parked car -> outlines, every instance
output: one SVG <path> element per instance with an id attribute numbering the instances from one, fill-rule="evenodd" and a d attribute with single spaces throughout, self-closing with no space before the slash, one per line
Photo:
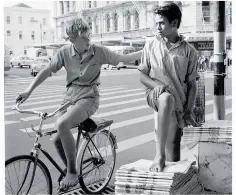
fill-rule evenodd
<path id="1" fill-rule="evenodd" d="M 35 76 L 50 63 L 50 59 L 48 57 L 42 56 L 44 57 L 39 57 L 35 58 L 34 62 L 31 64 L 31 75 Z"/>
<path id="2" fill-rule="evenodd" d="M 34 60 L 26 56 L 19 56 L 17 57 L 13 57 L 10 62 L 11 62 L 11 67 L 18 66 L 21 68 L 24 66 L 26 66 L 30 68 L 31 65 L 33 61 Z"/>
<path id="3" fill-rule="evenodd" d="M 111 50 L 115 52 L 123 55 L 124 54 L 128 54 L 134 52 L 135 52 L 135 48 L 131 46 L 104 46 Z M 106 69 L 110 70 L 115 69 L 120 70 L 122 68 L 126 68 L 126 65 L 122 62 L 121 62 L 116 66 L 114 66 L 110 64 L 106 64 L 102 65 L 102 69 Z"/>
<path id="4" fill-rule="evenodd" d="M 116 66 L 108 64 L 103 64 L 102 67 L 102 69 L 109 70 L 115 69 L 120 70 L 119 64 L 118 66 Z"/>
<path id="5" fill-rule="evenodd" d="M 8 48 L 6 48 L 8 47 L 4 45 L 4 71 L 9 71 L 11 69 L 10 62 L 10 53 Z"/>

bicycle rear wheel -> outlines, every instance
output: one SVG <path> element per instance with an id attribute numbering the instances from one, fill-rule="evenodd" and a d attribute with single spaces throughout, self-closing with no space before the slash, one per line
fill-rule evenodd
<path id="1" fill-rule="evenodd" d="M 38 159 L 37 162 L 37 166 L 35 163 L 35 157 L 27 155 L 19 155 L 21 156 L 17 156 L 10 159 L 5 162 L 5 194 L 52 194 L 52 183 L 51 176 L 46 166 L 42 161 Z M 33 175 L 34 177 L 32 183 L 31 182 Z M 34 171 L 34 167 L 35 169 L 36 167 L 35 172 Z"/>
<path id="2" fill-rule="evenodd" d="M 116 158 L 116 153 L 115 144 L 111 136 L 107 130 L 104 130 L 100 132 L 91 136 L 91 140 L 88 139 L 81 144 L 80 151 L 77 157 L 77 166 L 79 174 L 83 176 L 80 177 L 80 184 L 85 193 L 90 194 L 95 194 L 102 192 L 103 190 L 108 184 L 112 176 L 114 170 Z"/>

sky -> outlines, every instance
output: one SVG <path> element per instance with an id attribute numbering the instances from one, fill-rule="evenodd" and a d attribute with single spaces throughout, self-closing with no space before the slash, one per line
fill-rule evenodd
<path id="1" fill-rule="evenodd" d="M 32 1 L 24 1 L 26 0 L 18 1 L 14 1 L 10 0 L 6 1 L 6 0 L 4 2 L 4 7 L 8 7 L 16 4 L 23 3 L 33 8 L 38 9 L 50 10 L 51 12 L 53 9 L 53 1 L 44 1 L 46 0 L 42 1 L 38 0 Z"/>

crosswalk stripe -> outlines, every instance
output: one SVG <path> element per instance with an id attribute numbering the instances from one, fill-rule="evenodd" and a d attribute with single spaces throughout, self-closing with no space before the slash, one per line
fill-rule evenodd
<path id="1" fill-rule="evenodd" d="M 33 97 L 42 95 L 43 94 L 47 94 L 47 95 L 51 93 L 61 92 L 65 92 L 66 90 L 66 88 L 57 89 L 53 88 L 55 89 L 44 89 L 38 90 L 33 92 L 30 97 L 32 97 L 33 95 Z M 17 92 L 15 93 L 13 93 L 8 95 L 4 94 L 4 99 L 7 100 L 12 99 L 12 97 L 14 98 L 19 93 Z M 121 89 L 125 89 L 122 87 L 114 87 L 116 88 L 108 89 L 100 89 L 100 91 L 113 91 Z"/>
<path id="2" fill-rule="evenodd" d="M 41 86 L 39 87 L 34 91 L 35 93 L 47 90 L 48 89 L 52 89 L 52 90 L 56 89 L 57 91 L 57 89 L 64 90 L 65 92 L 66 88 L 65 86 L 61 87 L 58 87 L 57 85 L 55 86 L 49 86 L 51 87 L 45 86 L 45 88 Z M 128 86 L 126 85 L 117 85 L 119 86 L 107 87 L 100 87 L 100 91 L 101 90 L 111 91 L 117 89 L 122 89 Z M 25 88 L 22 89 L 14 91 L 8 91 L 10 92 L 5 91 L 4 94 L 7 95 L 13 95 L 17 93 L 19 93 L 25 90 Z"/>
<path id="3" fill-rule="evenodd" d="M 119 89 L 124 89 L 122 88 L 114 88 L 116 89 L 112 89 L 106 90 L 108 89 L 100 90 L 101 92 L 114 91 L 116 92 L 101 93 L 100 95 L 110 95 L 115 94 L 128 92 L 139 91 L 144 90 L 142 89 L 135 89 L 129 90 L 117 91 Z M 51 101 L 52 100 L 44 100 L 46 101 L 32 102 L 28 103 L 24 103 L 24 106 L 29 105 L 33 105 L 39 103 L 47 103 Z M 33 99 L 38 99 L 36 98 L 37 96 L 39 100 L 40 98 L 41 100 L 42 94 L 40 93 L 36 93 L 38 94 L 32 94 L 29 99 L 29 101 Z M 51 91 L 51 92 L 46 94 L 44 93 L 43 93 L 45 98 L 49 97 L 48 96 L 48 94 L 50 98 L 51 96 L 49 95 L 55 94 L 56 91 Z M 4 101 L 8 103 L 10 102 L 11 104 L 11 102 L 8 98 L 4 98 L 8 101 Z M 60 96 L 64 95 L 63 91 L 62 90 Z M 5 108 L 9 108 L 12 106 L 5 106 Z M 58 99 L 58 101 L 62 101 L 62 99 Z M 15 104 L 15 97 L 14 100 L 12 100 Z M 56 97 L 60 95 L 58 95 L 53 96 Z M 11 97 L 10 99 L 12 99 Z"/>
<path id="4" fill-rule="evenodd" d="M 135 93 L 123 95 L 115 96 L 103 98 L 100 99 L 100 101 L 112 100 L 122 98 L 131 97 L 139 95 L 143 95 L 145 93 L 143 92 L 137 92 L 139 93 Z M 53 105 L 49 106 L 39 107 L 28 109 L 29 110 L 35 110 L 40 111 L 46 109 L 57 108 L 60 106 L 58 105 Z M 10 112 L 5 112 L 4 116 L 5 115 L 6 116 L 14 114 L 20 114 L 15 112 L 15 111 L 8 111 Z M 54 98 L 57 96 L 52 96 L 50 97 Z M 44 98 L 43 96 L 42 98 Z"/>
<path id="5" fill-rule="evenodd" d="M 115 106 L 122 105 L 126 104 L 139 102 L 141 101 L 145 101 L 145 98 L 136 98 L 138 99 L 124 101 L 112 103 L 104 104 L 100 105 L 99 108 L 105 108 Z M 26 117 L 19 119 L 25 122 L 28 121 L 34 120 L 38 120 L 40 118 L 37 116 L 33 116 L 29 117 Z M 21 121 L 7 121 L 7 122 L 6 126 L 7 125 L 15 123 L 19 123 Z"/>
<path id="6" fill-rule="evenodd" d="M 54 85 L 48 85 L 50 86 L 43 84 L 42 84 L 36 88 L 38 89 L 36 90 L 45 90 L 45 88 L 48 89 L 48 88 L 53 89 L 61 88 L 62 89 L 66 89 L 66 86 Z M 101 90 L 119 88 L 124 88 L 129 86 L 127 85 L 115 85 L 111 87 L 100 87 Z M 12 91 L 14 90 L 6 90 L 3 92 L 10 93 L 15 93 L 24 91 L 26 89 L 25 87 L 21 89 L 19 87 L 18 90 Z"/>
<path id="7" fill-rule="evenodd" d="M 145 116 L 144 116 L 127 120 L 112 124 L 112 129 L 116 129 L 125 126 L 132 125 L 137 123 L 146 121 L 151 119 L 152 117 L 153 119 L 153 114 Z M 47 124 L 43 125 L 43 130 L 46 130 L 54 127 L 54 123 L 49 123 L 51 124 Z M 205 117 L 206 121 L 214 119 L 213 118 L 213 114 L 211 113 L 212 114 L 207 114 Z M 225 114 L 227 115 L 232 113 L 232 108 L 228 108 L 227 110 L 226 108 Z M 111 112 L 109 113 L 104 113 L 103 115 L 109 116 L 114 114 Z M 27 128 L 28 133 L 33 131 L 29 128 Z M 25 129 L 20 129 L 20 130 L 25 132 Z M 38 126 L 34 127 L 37 129 L 40 127 Z M 116 111 L 121 113 L 118 114 L 122 113 L 122 111 Z M 148 108 L 148 106 L 145 107 Z M 102 114 L 99 115 L 102 116 Z M 94 117 L 96 117 L 95 115 Z M 123 110 L 124 112 L 124 109 Z M 127 110 L 126 111 L 127 113 Z"/>

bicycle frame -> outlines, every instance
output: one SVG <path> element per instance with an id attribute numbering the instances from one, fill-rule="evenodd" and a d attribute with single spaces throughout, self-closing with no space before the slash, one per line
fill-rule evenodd
<path id="1" fill-rule="evenodd" d="M 57 110 L 50 114 L 45 113 L 41 112 L 25 110 L 20 110 L 18 106 L 20 105 L 18 103 L 15 107 L 15 111 L 16 110 L 21 113 L 36 114 L 41 118 L 39 124 L 39 129 L 35 130 L 33 126 L 31 124 L 31 129 L 36 132 L 34 145 L 33 148 L 30 153 L 30 156 L 34 156 L 35 158 L 33 173 L 33 175 L 31 179 L 28 192 L 29 191 L 34 179 L 34 175 L 36 170 L 37 160 L 39 156 L 39 154 L 41 151 L 44 155 L 53 165 L 61 174 L 61 175 L 65 177 L 67 175 L 64 171 L 52 157 L 46 150 L 42 148 L 42 146 L 39 142 L 39 138 L 43 136 L 51 135 L 58 132 L 56 131 L 58 130 L 49 131 L 51 132 L 46 132 L 42 133 L 42 131 L 43 121 L 55 115 L 60 111 L 71 105 L 70 101 L 64 105 L 57 109 Z M 81 131 L 83 130 L 78 127 L 78 133 L 76 141 L 76 156 L 77 156 L 81 134 L 83 135 L 84 139 L 88 139 L 91 142 L 98 153 L 101 159 L 101 163 L 100 163 L 92 169 L 78 176 L 78 178 L 82 177 L 95 169 L 100 167 L 105 162 L 99 151 L 91 138 L 91 137 L 88 132 L 83 132 Z M 28 175 L 28 170 L 26 174 L 20 188 L 17 193 L 19 193 L 24 184 L 26 179 Z M 86 159 L 86 161 L 82 163 L 88 163 L 86 162 L 91 160 L 92 159 Z M 28 165 L 29 167 L 30 165 L 30 161 Z"/>

